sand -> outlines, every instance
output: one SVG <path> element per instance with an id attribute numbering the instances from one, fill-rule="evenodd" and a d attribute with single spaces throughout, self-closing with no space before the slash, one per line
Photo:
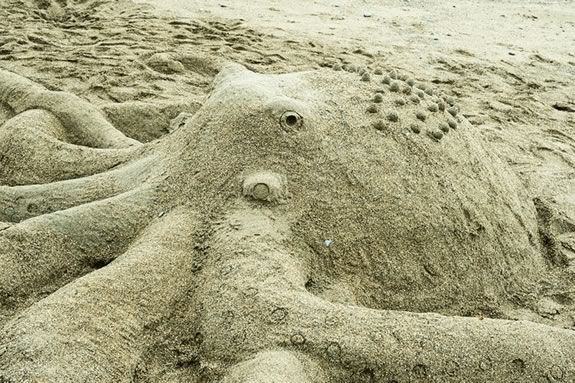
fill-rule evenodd
<path id="1" fill-rule="evenodd" d="M 575 9 L 568 2 L 412 1 L 313 2 L 251 1 L 249 10 L 239 1 L 126 1 L 4 0 L 0 12 L 0 106 L 0 382 L 405 382 L 409 381 L 476 382 L 575 382 L 575 56 L 570 48 L 575 38 Z"/>

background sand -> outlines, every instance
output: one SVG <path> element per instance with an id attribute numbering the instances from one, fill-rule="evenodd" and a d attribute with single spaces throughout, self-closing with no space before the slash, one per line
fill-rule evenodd
<path id="1" fill-rule="evenodd" d="M 138 0 L 136 5 L 128 1 L 0 0 L 0 67 L 19 73 L 53 90 L 65 90 L 78 95 L 101 108 L 114 125 L 146 142 L 168 133 L 172 119 L 182 111 L 193 113 L 202 105 L 220 61 L 237 61 L 258 72 L 278 73 L 330 66 L 336 62 L 398 70 L 422 82 L 431 82 L 438 91 L 457 98 L 461 111 L 518 175 L 533 199 L 537 198 L 546 220 L 540 224 L 544 234 L 557 241 L 557 247 L 570 262 L 564 274 L 575 280 L 575 52 L 575 7 L 571 1 L 536 2 L 514 1 L 388 1 L 383 5 L 376 1 L 226 1 Z M 504 313 L 508 319 L 528 319 L 566 328 L 575 328 L 574 292 L 557 281 L 550 281 L 535 312 L 519 309 Z M 120 103 L 138 103 L 142 111 L 135 117 L 133 108 L 122 112 Z M 0 107 L 0 125 L 10 114 Z M 59 286 L 51 286 L 41 293 L 48 295 Z M 9 318 L 0 314 L 0 323 Z"/>

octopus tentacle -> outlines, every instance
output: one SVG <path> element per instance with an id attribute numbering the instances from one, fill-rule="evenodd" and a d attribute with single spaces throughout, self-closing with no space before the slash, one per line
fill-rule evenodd
<path id="1" fill-rule="evenodd" d="M 5 351 L 0 357 L 0 376 L 17 381 L 73 381 L 130 382 L 140 354 L 143 350 L 142 337 L 145 331 L 170 314 L 174 302 L 184 294 L 191 284 L 192 252 L 194 233 L 200 222 L 195 215 L 177 208 L 150 225 L 141 236 L 123 255 L 107 266 L 72 282 L 28 309 L 17 318 L 8 323 L 0 334 L 0 344 L 4 344 Z"/>
<path id="2" fill-rule="evenodd" d="M 331 303 L 313 296 L 308 293 L 294 293 L 290 297 L 284 296 L 281 301 L 289 307 L 287 315 L 304 319 L 285 324 L 281 332 L 300 336 L 307 342 L 307 351 L 332 363 L 334 372 L 340 367 L 360 373 L 367 370 L 379 379 L 398 380 L 423 380 L 479 382 L 490 381 L 536 381 L 556 374 L 569 381 L 575 377 L 575 363 L 572 357 L 575 353 L 575 332 L 525 321 L 515 321 L 443 316 L 438 314 L 377 310 Z"/>
<path id="3" fill-rule="evenodd" d="M 41 109 L 49 111 L 60 120 L 65 130 L 68 141 L 75 144 L 99 148 L 122 148 L 141 145 L 138 141 L 129 138 L 116 129 L 107 121 L 99 110 L 91 104 L 72 94 L 64 92 L 49 91 L 40 85 L 14 73 L 4 70 L 0 70 L 0 103 L 6 103 L 16 114 L 32 109 Z"/>
<path id="4" fill-rule="evenodd" d="M 115 149 L 98 149 L 76 145 L 63 141 L 65 133 L 59 120 L 49 112 L 42 110 L 28 110 L 12 118 L 0 127 L 0 184 L 21 184 L 44 183 L 90 175 L 107 170 L 134 157 L 136 153 L 135 148 Z"/>
<path id="5" fill-rule="evenodd" d="M 148 157 L 113 170 L 91 176 L 76 179 L 60 181 L 47 184 L 18 186 L 0 186 L 0 221 L 15 223 L 44 214 L 46 214 L 114 196 L 128 191 L 143 183 L 148 176 L 150 162 L 154 161 L 154 157 Z"/>
<path id="6" fill-rule="evenodd" d="M 215 232 L 210 247 L 216 254 L 217 263 L 210 264 L 201 296 L 210 297 L 202 304 L 208 309 L 202 322 L 206 356 L 213 360 L 233 360 L 239 355 L 251 354 L 263 349 L 283 348 L 304 353 L 315 358 L 322 358 L 332 382 L 350 378 L 349 371 L 372 380 L 393 381 L 458 381 L 472 382 L 495 381 L 538 381 L 542 379 L 570 381 L 575 378 L 575 332 L 530 322 L 443 316 L 439 314 L 378 310 L 352 305 L 334 304 L 305 290 L 306 263 L 302 254 L 286 247 L 289 242 L 289 231 L 271 211 L 240 209 L 230 215 Z M 231 315 L 238 307 L 243 314 L 242 318 Z M 225 324 L 227 330 L 224 336 L 220 331 Z M 245 276 L 258 275 L 257 279 Z M 255 335 L 265 333 L 264 337 Z"/>
<path id="7" fill-rule="evenodd" d="M 154 213 L 153 200 L 153 190 L 149 185 L 106 199 L 29 219 L 0 231 L 0 307 L 10 310 L 19 307 L 23 298 L 33 298 L 49 285 L 56 288 L 67 281 L 90 270 L 103 266 L 121 254 L 151 219 Z"/>
<path id="8" fill-rule="evenodd" d="M 265 383 L 269 382 L 312 383 L 319 383 L 326 382 L 325 376 L 315 361 L 303 354 L 291 351 L 281 350 L 283 351 L 266 351 L 258 353 L 250 359 L 239 363 L 232 367 L 221 381 L 221 383 Z"/>

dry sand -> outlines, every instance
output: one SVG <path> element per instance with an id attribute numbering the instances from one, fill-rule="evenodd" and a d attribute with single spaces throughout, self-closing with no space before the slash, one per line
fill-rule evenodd
<path id="1" fill-rule="evenodd" d="M 2 0 L 0 37 L 0 382 L 423 382 L 575 382 L 575 53 L 575 6 L 569 1 L 387 1 L 314 1 L 237 1 L 140 0 L 136 1 Z"/>

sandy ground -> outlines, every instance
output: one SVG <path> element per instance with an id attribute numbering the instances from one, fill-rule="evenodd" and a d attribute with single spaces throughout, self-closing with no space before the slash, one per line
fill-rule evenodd
<path id="1" fill-rule="evenodd" d="M 369 51 L 402 57 L 402 53 L 410 53 L 413 61 L 425 61 L 428 55 L 441 53 L 450 54 L 458 50 L 465 50 L 475 56 L 496 61 L 504 60 L 514 63 L 524 62 L 529 56 L 538 52 L 553 59 L 569 61 L 569 57 L 573 58 L 569 45 L 573 40 L 575 10 L 565 1 L 544 2 L 540 1 L 387 1 L 384 5 L 376 1 L 317 1 L 302 3 L 282 1 L 252 1 L 247 4 L 243 1 L 221 1 L 216 4 L 206 1 L 168 0 L 164 1 L 138 0 L 172 12 L 181 17 L 205 18 L 216 17 L 243 21 L 257 28 L 283 38 L 297 36 L 336 44 L 340 47 L 363 47 Z M 510 55 L 516 56 L 514 61 Z"/>
<path id="2" fill-rule="evenodd" d="M 461 111 L 495 153 L 511 166 L 537 207 L 540 234 L 565 262 L 564 275 L 571 284 L 552 278 L 537 293 L 535 307 L 503 306 L 493 317 L 530 320 L 560 328 L 575 329 L 575 294 L 570 287 L 575 277 L 575 47 L 575 7 L 571 1 L 387 1 L 298 1 L 276 0 L 229 1 L 141 0 L 130 1 L 0 0 L 0 20 L 0 68 L 20 74 L 51 90 L 69 91 L 99 107 L 110 122 L 128 136 L 146 143 L 167 135 L 201 108 L 210 92 L 212 80 L 223 62 L 238 62 L 258 73 L 281 73 L 333 66 L 340 63 L 361 68 L 395 70 L 419 82 L 432 84 L 437 93 L 456 98 Z M 0 310 L 0 325 L 21 326 L 12 316 L 46 297 L 58 300 L 57 292 L 67 293 L 78 275 L 87 275 L 86 290 L 97 296 L 89 285 L 90 276 L 107 267 L 109 260 L 99 261 L 54 279 L 22 301 L 15 299 Z M 176 353 L 191 370 L 198 367 L 195 352 L 166 351 L 160 356 L 155 355 L 155 342 L 144 340 L 150 372 L 134 370 L 133 381 L 153 381 L 154 371 L 164 373 L 165 359 Z M 158 233 L 177 246 L 181 242 L 197 251 L 196 246 L 173 232 L 186 229 L 171 223 L 159 226 Z M 91 168 L 76 177 L 103 171 L 124 158 L 116 152 L 104 162 L 86 160 Z M 0 172 L 3 177 L 15 177 L 13 184 L 53 182 L 49 179 L 18 180 L 16 170 Z M 184 284 L 184 270 L 174 267 L 164 272 L 175 282 Z M 14 116 L 14 111 L 0 104 L 0 126 Z M 155 331 L 162 334 L 164 323 L 133 336 L 139 341 Z M 346 288 L 325 299 L 346 303 Z M 112 272 L 133 277 L 132 286 L 139 286 L 138 275 L 121 274 L 133 266 L 128 265 L 124 271 L 111 267 Z M 177 335 L 170 334 L 177 344 L 179 334 L 196 331 L 175 325 Z M 177 373 L 164 381 L 187 381 L 187 374 Z M 138 318 L 140 308 L 134 301 L 126 306 Z M 142 170 L 134 170 L 137 184 L 141 173 L 153 167 L 144 162 Z M 74 162 L 64 159 L 65 171 L 73 173 Z M 483 317 L 483 313 L 456 311 L 459 315 Z M 225 231 L 217 244 L 227 251 Z M 0 232 L 13 226 L 0 219 Z M 30 209 L 22 219 L 43 213 Z M 45 146 L 40 154 L 49 156 L 52 147 Z M 152 245 L 158 242 L 151 224 Z M 180 302 L 183 313 L 193 309 Z M 261 227 L 275 227 L 264 219 Z M 143 311 L 155 312 L 152 303 Z M 74 308 L 67 320 L 74 323 Z M 123 307 L 113 314 L 121 318 Z M 130 349 L 121 354 L 131 359 Z M 37 317 L 44 315 L 40 304 Z M 42 248 L 33 244 L 31 252 Z M 0 346 L 0 360 L 5 351 Z M 167 302 L 157 298 L 159 305 Z"/>

